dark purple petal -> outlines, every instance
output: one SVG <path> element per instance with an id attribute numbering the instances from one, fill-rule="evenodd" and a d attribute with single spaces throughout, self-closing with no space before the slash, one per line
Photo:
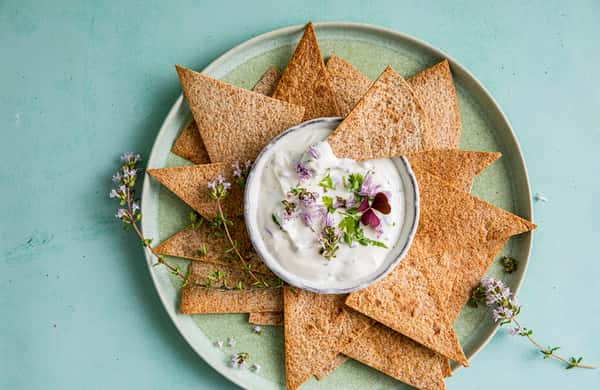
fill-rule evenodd
<path id="1" fill-rule="evenodd" d="M 368 198 L 364 198 L 358 208 L 358 212 L 363 212 L 369 209 L 369 202 Z"/>
<path id="2" fill-rule="evenodd" d="M 391 211 L 391 207 L 388 201 L 388 198 L 385 193 L 381 192 L 380 192 L 376 194 L 374 199 L 371 205 L 372 208 L 382 213 L 388 215 Z"/>
<path id="3" fill-rule="evenodd" d="M 368 209 L 367 211 L 363 213 L 361 217 L 361 221 L 364 225 L 368 225 L 374 228 L 378 227 L 380 223 L 380 220 L 372 209 Z"/>

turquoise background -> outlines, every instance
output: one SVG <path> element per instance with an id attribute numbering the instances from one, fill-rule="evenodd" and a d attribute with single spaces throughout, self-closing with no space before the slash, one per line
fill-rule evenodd
<path id="1" fill-rule="evenodd" d="M 164 117 L 180 92 L 173 64 L 180 63 L 200 69 L 231 47 L 259 33 L 307 21 L 358 21 L 392 28 L 424 40 L 454 57 L 484 83 L 511 120 L 524 152 L 534 193 L 543 192 L 551 201 L 535 203 L 535 220 L 541 226 L 535 235 L 532 257 L 520 297 L 524 306 L 521 318 L 542 342 L 563 347 L 564 354 L 581 354 L 590 362 L 600 363 L 600 258 L 596 245 L 600 235 L 600 156 L 600 78 L 597 71 L 600 60 L 600 3 L 596 2 L 506 2 L 408 2 L 310 1 L 296 2 L 174 2 L 57 2 L 0 1 L 0 159 L 0 389 L 140 388 L 227 389 L 235 387 L 200 360 L 178 334 L 158 300 L 138 246 L 131 235 L 123 233 L 113 216 L 115 205 L 106 198 L 119 153 L 131 149 L 147 154 Z M 500 331 L 483 351 L 471 361 L 471 368 L 459 371 L 448 382 L 448 389 L 595 389 L 600 387 L 600 371 L 563 370 L 559 364 L 543 360 L 526 342 Z"/>

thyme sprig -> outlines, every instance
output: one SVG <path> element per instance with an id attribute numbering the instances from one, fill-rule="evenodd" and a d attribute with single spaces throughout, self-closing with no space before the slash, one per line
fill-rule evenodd
<path id="1" fill-rule="evenodd" d="M 561 347 L 544 347 L 533 338 L 533 330 L 522 326 L 516 318 L 521 313 L 521 306 L 518 302 L 516 297 L 502 281 L 490 277 L 482 280 L 478 286 L 473 291 L 469 302 L 471 306 L 476 306 L 479 302 L 492 309 L 492 317 L 495 322 L 499 322 L 501 326 L 512 324 L 516 325 L 509 330 L 511 335 L 516 335 L 524 337 L 540 351 L 544 359 L 555 359 L 561 361 L 566 365 L 566 369 L 578 368 L 593 369 L 598 367 L 582 363 L 584 357 L 574 357 L 566 358 L 556 353 Z"/>
<path id="2" fill-rule="evenodd" d="M 136 195 L 137 174 L 143 170 L 137 166 L 143 160 L 138 153 L 126 152 L 121 157 L 122 165 L 119 171 L 113 175 L 112 180 L 118 186 L 110 191 L 109 197 L 118 201 L 120 206 L 115 216 L 122 221 L 124 230 L 133 230 L 138 238 L 142 246 L 156 258 L 155 266 L 163 266 L 173 275 L 180 279 L 183 287 L 190 286 L 201 288 L 208 288 L 224 290 L 233 290 L 246 288 L 245 284 L 241 281 L 234 285 L 225 279 L 226 275 L 223 271 L 216 270 L 207 276 L 205 280 L 196 279 L 192 280 L 190 274 L 186 275 L 179 265 L 173 264 L 167 261 L 165 256 L 156 252 L 151 246 L 153 239 L 144 237 L 139 224 L 142 219 L 139 202 Z M 224 177 L 220 176 L 209 184 L 210 195 L 216 200 L 219 213 L 215 219 L 211 221 L 211 227 L 223 232 L 231 244 L 231 249 L 237 256 L 242 264 L 242 268 L 255 280 L 252 286 L 257 288 L 268 287 L 278 287 L 284 284 L 278 279 L 268 281 L 258 277 L 251 268 L 250 264 L 245 261 L 237 248 L 237 242 L 232 239 L 227 226 L 234 223 L 227 218 L 223 212 L 220 201 L 225 198 L 231 185 L 225 181 Z M 195 212 L 190 212 L 190 228 L 199 228 L 205 220 Z M 243 186 L 250 166 L 247 162 L 239 173 L 238 183 Z M 204 243 L 197 252 L 198 255 L 207 256 L 209 248 Z M 234 171 L 234 176 L 239 172 Z"/>

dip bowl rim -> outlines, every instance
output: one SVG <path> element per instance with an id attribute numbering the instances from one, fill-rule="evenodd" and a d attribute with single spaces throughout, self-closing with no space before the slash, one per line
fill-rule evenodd
<path id="1" fill-rule="evenodd" d="M 248 235 L 254 249 L 261 260 L 277 277 L 292 286 L 320 294 L 345 294 L 364 289 L 377 282 L 389 274 L 406 256 L 413 242 L 419 224 L 420 210 L 419 188 L 417 180 L 409 161 L 405 156 L 390 158 L 399 162 L 404 169 L 409 179 L 412 189 L 408 188 L 403 184 L 405 197 L 412 196 L 412 202 L 404 201 L 408 205 L 413 205 L 412 221 L 406 221 L 410 213 L 405 213 L 405 222 L 411 223 L 408 233 L 404 242 L 398 241 L 394 245 L 402 245 L 399 253 L 393 260 L 381 265 L 379 272 L 374 273 L 366 280 L 357 280 L 355 285 L 343 288 L 319 288 L 306 284 L 302 278 L 292 280 L 286 275 L 279 272 L 277 266 L 270 263 L 269 256 L 265 256 L 257 242 L 265 240 L 256 236 L 260 235 L 258 229 L 254 229 L 250 226 L 256 222 L 251 217 L 251 212 L 254 208 L 250 201 L 252 182 L 259 179 L 255 168 L 273 146 L 281 139 L 291 133 L 319 123 L 333 124 L 335 129 L 342 121 L 344 117 L 322 117 L 306 121 L 285 130 L 272 139 L 261 151 L 254 161 L 247 178 L 244 190 L 244 219 Z"/>

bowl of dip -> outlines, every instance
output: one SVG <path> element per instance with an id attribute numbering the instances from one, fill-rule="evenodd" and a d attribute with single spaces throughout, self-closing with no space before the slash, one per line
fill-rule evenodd
<path id="1" fill-rule="evenodd" d="M 327 136 L 341 123 L 341 117 L 313 119 L 286 130 L 270 142 L 256 159 L 247 179 L 244 198 L 244 215 L 249 236 L 258 255 L 279 278 L 291 285 L 321 294 L 340 294 L 360 290 L 381 279 L 401 261 L 408 251 L 417 229 L 419 217 L 419 195 L 417 182 L 407 159 L 403 157 L 363 161 L 336 158 L 326 140 Z"/>

